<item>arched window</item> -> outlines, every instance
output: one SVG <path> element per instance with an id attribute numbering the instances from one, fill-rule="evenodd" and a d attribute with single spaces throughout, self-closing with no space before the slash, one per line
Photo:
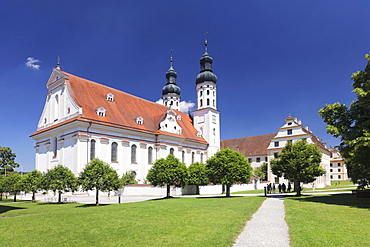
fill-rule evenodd
<path id="1" fill-rule="evenodd" d="M 57 120 L 59 116 L 58 117 L 59 109 L 59 99 L 57 94 L 55 97 L 54 113 L 54 121 L 55 121 Z"/>
<path id="2" fill-rule="evenodd" d="M 202 92 L 204 91 L 200 91 L 200 96 L 202 96 Z"/>
<path id="3" fill-rule="evenodd" d="M 57 137 L 54 137 L 53 150 L 54 157 L 57 157 L 57 153 L 58 145 Z"/>
<path id="4" fill-rule="evenodd" d="M 192 152 L 192 162 L 190 163 L 194 163 L 195 161 L 195 154 L 196 153 Z"/>
<path id="5" fill-rule="evenodd" d="M 154 148 L 150 147 L 148 149 L 148 163 L 153 163 L 153 149 Z"/>
<path id="6" fill-rule="evenodd" d="M 201 108 L 203 104 L 203 100 L 201 99 L 200 99 L 200 106 Z"/>
<path id="7" fill-rule="evenodd" d="M 113 142 L 111 148 L 111 162 L 116 162 L 117 160 L 117 148 L 118 144 L 115 142 Z"/>
<path id="8" fill-rule="evenodd" d="M 211 100 L 207 99 L 207 106 L 210 105 L 210 101 Z"/>
<path id="9" fill-rule="evenodd" d="M 200 160 L 201 163 L 203 163 L 203 153 L 201 153 Z"/>
<path id="10" fill-rule="evenodd" d="M 172 148 L 170 148 L 170 154 L 174 155 L 172 154 L 174 154 L 174 149 Z"/>
<path id="11" fill-rule="evenodd" d="M 185 163 L 185 151 L 182 151 L 182 162 Z"/>
<path id="12" fill-rule="evenodd" d="M 136 152 L 137 146 L 136 145 L 132 145 L 131 148 L 131 163 L 136 163 Z"/>
<path id="13" fill-rule="evenodd" d="M 215 100 L 213 100 L 213 105 L 215 108 Z"/>
<path id="14" fill-rule="evenodd" d="M 93 140 L 91 140 L 90 153 L 90 160 L 93 160 L 95 157 L 95 148 L 96 142 L 93 138 Z"/>
<path id="15" fill-rule="evenodd" d="M 209 95 L 210 94 L 210 90 L 207 90 L 207 95 Z"/>

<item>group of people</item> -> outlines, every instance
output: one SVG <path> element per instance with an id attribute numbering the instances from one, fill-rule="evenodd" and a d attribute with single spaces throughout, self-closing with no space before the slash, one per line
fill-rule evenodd
<path id="1" fill-rule="evenodd" d="M 277 187 L 279 192 L 279 193 L 283 193 L 290 192 L 292 188 L 290 182 L 288 182 L 288 185 L 285 185 L 285 183 L 280 184 L 280 182 Z M 275 183 L 269 183 L 267 186 L 267 192 L 268 194 L 275 193 L 276 193 L 276 188 Z"/>

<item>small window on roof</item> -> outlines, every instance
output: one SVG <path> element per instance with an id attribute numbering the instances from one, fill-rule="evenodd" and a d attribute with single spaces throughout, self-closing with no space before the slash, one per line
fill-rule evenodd
<path id="1" fill-rule="evenodd" d="M 181 120 L 181 115 L 177 115 L 176 118 L 177 120 Z"/>
<path id="2" fill-rule="evenodd" d="M 96 109 L 96 112 L 98 116 L 105 117 L 106 115 L 106 109 L 102 107 L 100 107 Z"/>
<path id="3" fill-rule="evenodd" d="M 143 125 L 143 119 L 140 115 L 140 117 L 137 117 L 136 120 L 135 120 L 138 125 Z"/>
<path id="4" fill-rule="evenodd" d="M 107 101 L 113 102 L 114 100 L 114 95 L 112 93 L 108 93 L 107 95 L 106 93 L 106 97 Z"/>

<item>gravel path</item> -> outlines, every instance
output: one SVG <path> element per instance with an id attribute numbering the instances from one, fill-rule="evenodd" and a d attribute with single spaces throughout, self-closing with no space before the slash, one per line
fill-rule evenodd
<path id="1" fill-rule="evenodd" d="M 290 242 L 288 231 L 288 227 L 285 220 L 285 211 L 283 202 L 284 198 L 281 196 L 269 196 L 263 203 L 257 212 L 253 216 L 235 242 L 234 247 L 246 247 L 250 246 L 257 247 L 288 247 Z"/>

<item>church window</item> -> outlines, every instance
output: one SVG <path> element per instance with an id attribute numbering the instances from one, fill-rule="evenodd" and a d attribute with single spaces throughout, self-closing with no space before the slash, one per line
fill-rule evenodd
<path id="1" fill-rule="evenodd" d="M 182 151 L 182 162 L 185 163 L 185 151 Z"/>
<path id="2" fill-rule="evenodd" d="M 177 120 L 181 120 L 181 115 L 177 115 L 176 118 Z"/>
<path id="3" fill-rule="evenodd" d="M 174 149 L 172 148 L 170 148 L 170 154 L 174 155 L 172 154 L 174 154 Z"/>
<path id="4" fill-rule="evenodd" d="M 54 121 L 58 120 L 59 104 L 59 99 L 57 94 L 55 97 L 54 113 Z"/>
<path id="5" fill-rule="evenodd" d="M 258 157 L 257 159 L 256 157 L 256 162 L 260 162 L 260 157 Z"/>
<path id="6" fill-rule="evenodd" d="M 202 96 L 202 92 L 204 91 L 200 91 L 200 96 Z"/>
<path id="7" fill-rule="evenodd" d="M 176 106 L 178 106 L 178 102 L 176 102 Z"/>
<path id="8" fill-rule="evenodd" d="M 143 118 L 141 117 L 137 117 L 136 119 L 136 123 L 139 125 L 143 125 Z"/>
<path id="9" fill-rule="evenodd" d="M 213 135 L 216 135 L 216 131 L 214 127 L 213 130 Z"/>
<path id="10" fill-rule="evenodd" d="M 333 169 L 330 169 L 330 172 L 333 172 Z"/>
<path id="11" fill-rule="evenodd" d="M 340 167 L 341 165 L 341 163 L 338 163 L 337 166 Z"/>
<path id="12" fill-rule="evenodd" d="M 167 106 L 167 100 L 165 103 L 165 106 Z"/>
<path id="13" fill-rule="evenodd" d="M 132 145 L 131 148 L 131 163 L 136 163 L 136 152 L 137 146 L 136 145 Z"/>
<path id="14" fill-rule="evenodd" d="M 215 100 L 213 100 L 213 105 L 215 108 Z"/>
<path id="15" fill-rule="evenodd" d="M 252 158 L 248 158 L 248 162 L 251 163 L 252 163 Z"/>
<path id="16" fill-rule="evenodd" d="M 114 95 L 112 93 L 108 93 L 106 96 L 107 101 L 113 102 L 114 100 Z"/>
<path id="17" fill-rule="evenodd" d="M 265 160 L 266 163 L 268 161 L 268 157 L 266 155 Z"/>
<path id="18" fill-rule="evenodd" d="M 149 164 L 153 163 L 153 149 L 154 148 L 150 147 L 148 149 L 148 163 L 151 163 Z"/>
<path id="19" fill-rule="evenodd" d="M 96 109 L 96 112 L 98 116 L 105 117 L 106 115 L 106 109 L 102 107 L 100 107 Z"/>
<path id="20" fill-rule="evenodd" d="M 334 164 L 330 163 L 330 167 L 334 166 L 332 165 Z"/>
<path id="21" fill-rule="evenodd" d="M 57 137 L 55 137 L 54 140 L 53 151 L 54 157 L 57 157 L 57 153 L 58 145 Z"/>
<path id="22" fill-rule="evenodd" d="M 118 144 L 115 142 L 113 142 L 111 146 L 111 162 L 117 162 L 117 148 Z"/>
<path id="23" fill-rule="evenodd" d="M 93 138 L 91 141 L 90 150 L 90 160 L 93 160 L 95 157 L 95 148 L 96 142 Z"/>
<path id="24" fill-rule="evenodd" d="M 338 175 L 338 179 L 341 179 L 341 175 Z"/>
<path id="25" fill-rule="evenodd" d="M 210 104 L 210 100 L 208 98 L 207 100 L 207 106 L 211 105 Z"/>
<path id="26" fill-rule="evenodd" d="M 47 120 L 47 118 L 44 119 L 44 124 L 46 124 Z"/>
<path id="27" fill-rule="evenodd" d="M 201 99 L 200 99 L 200 106 L 201 108 L 203 104 L 203 100 Z"/>
<path id="28" fill-rule="evenodd" d="M 292 129 L 288 129 L 287 131 L 287 135 L 292 135 Z"/>
<path id="29" fill-rule="evenodd" d="M 338 169 L 338 172 L 341 172 L 341 169 Z"/>
<path id="30" fill-rule="evenodd" d="M 278 157 L 278 153 L 276 151 L 274 154 L 274 158 L 277 158 Z"/>
<path id="31" fill-rule="evenodd" d="M 213 91 L 213 96 L 215 96 L 215 91 Z"/>
<path id="32" fill-rule="evenodd" d="M 330 179 L 333 179 L 333 175 L 330 175 Z"/>
<path id="33" fill-rule="evenodd" d="M 195 159 L 195 154 L 196 153 L 192 152 L 192 162 L 190 163 L 194 163 Z"/>
<path id="34" fill-rule="evenodd" d="M 288 122 L 289 127 L 291 124 L 292 126 L 292 122 Z"/>
<path id="35" fill-rule="evenodd" d="M 207 90 L 207 95 L 209 95 L 210 94 L 210 90 Z"/>
<path id="36" fill-rule="evenodd" d="M 200 160 L 201 163 L 203 163 L 203 153 L 201 153 Z"/>
<path id="37" fill-rule="evenodd" d="M 275 141 L 274 144 L 275 147 L 279 147 L 279 141 Z"/>
<path id="38" fill-rule="evenodd" d="M 71 113 L 70 112 L 70 107 L 68 107 L 67 110 L 67 114 Z"/>

